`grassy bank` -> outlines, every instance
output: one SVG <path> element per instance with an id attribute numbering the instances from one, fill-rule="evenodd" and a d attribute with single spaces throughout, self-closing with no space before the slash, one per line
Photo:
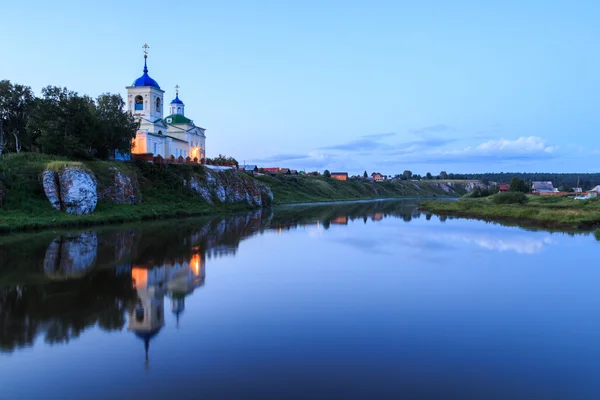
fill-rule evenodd
<path id="1" fill-rule="evenodd" d="M 74 161 L 58 157 L 29 153 L 4 155 L 0 160 L 0 233 L 46 228 L 66 228 L 120 223 L 165 218 L 226 214 L 251 208 L 241 204 L 221 204 L 209 205 L 196 193 L 187 188 L 183 182 L 193 176 L 202 176 L 207 173 L 203 166 L 179 165 L 157 166 L 145 163 L 132 163 L 97 161 Z M 256 179 L 270 187 L 274 195 L 274 204 L 408 197 L 454 196 L 464 194 L 464 187 L 455 184 L 454 192 L 448 194 L 448 187 L 439 182 L 341 182 L 331 178 L 299 176 L 261 176 Z M 73 215 L 57 211 L 51 205 L 45 195 L 40 177 L 43 170 L 48 169 L 57 171 L 66 165 L 84 167 L 94 173 L 100 189 L 113 182 L 109 169 L 112 165 L 137 180 L 142 201 L 135 205 L 119 205 L 107 200 L 99 200 L 96 209 L 91 215 Z M 253 179 L 245 175 L 241 175 L 243 179 Z"/>
<path id="2" fill-rule="evenodd" d="M 265 176 L 260 176 L 256 178 L 270 187 L 273 192 L 275 204 L 286 204 L 312 202 L 362 200 L 381 198 L 419 197 L 450 196 L 442 187 L 439 182 L 393 182 L 389 181 L 381 182 L 347 181 L 343 182 L 331 178 L 308 176 L 296 176 L 282 175 L 277 177 Z M 462 187 L 456 186 L 457 194 L 464 194 Z"/>
<path id="3" fill-rule="evenodd" d="M 526 202 L 522 204 L 496 204 L 494 196 L 476 199 L 462 198 L 458 201 L 446 202 L 425 202 L 420 205 L 420 209 L 443 215 L 462 216 L 494 221 L 510 220 L 530 223 L 546 227 L 585 228 L 592 228 L 600 226 L 600 203 L 598 199 L 586 200 L 575 200 L 570 198 L 535 196 L 529 195 Z"/>
<path id="4" fill-rule="evenodd" d="M 5 192 L 2 207 L 0 207 L 0 233 L 44 228 L 77 227 L 121 223 L 165 218 L 223 214 L 249 209 L 247 205 L 235 204 L 208 205 L 202 198 L 192 192 L 183 185 L 182 180 L 191 173 L 203 174 L 202 166 L 172 165 L 166 168 L 150 165 L 103 161 L 75 162 L 55 157 L 29 153 L 18 155 L 14 154 L 0 158 L 0 184 Z M 131 205 L 121 205 L 108 201 L 99 201 L 96 210 L 91 215 L 73 215 L 55 210 L 46 197 L 40 179 L 41 172 L 46 168 L 57 169 L 66 164 L 71 165 L 76 164 L 83 165 L 92 171 L 97 178 L 99 187 L 110 183 L 109 166 L 115 166 L 129 175 L 137 177 L 142 200 L 141 204 Z"/>

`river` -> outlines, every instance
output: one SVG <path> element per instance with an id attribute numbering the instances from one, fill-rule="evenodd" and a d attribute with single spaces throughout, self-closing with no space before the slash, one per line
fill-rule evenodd
<path id="1" fill-rule="evenodd" d="M 176 220 L 86 230 L 0 236 L 0 399 L 72 399 L 338 399 L 600 399 L 600 268 L 596 263 L 600 245 L 590 233 L 549 232 L 421 213 L 413 200 L 280 207 L 227 218 Z"/>

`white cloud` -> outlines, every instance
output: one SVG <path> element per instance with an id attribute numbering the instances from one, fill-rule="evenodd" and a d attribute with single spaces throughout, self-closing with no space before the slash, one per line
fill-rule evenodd
<path id="1" fill-rule="evenodd" d="M 521 137 L 515 140 L 508 140 L 504 139 L 496 140 L 492 140 L 483 143 L 473 148 L 467 148 L 467 152 L 472 151 L 483 154 L 500 152 L 521 153 L 536 153 L 534 152 L 553 153 L 558 147 L 548 145 L 542 138 L 534 136 L 530 136 L 528 137 Z"/>

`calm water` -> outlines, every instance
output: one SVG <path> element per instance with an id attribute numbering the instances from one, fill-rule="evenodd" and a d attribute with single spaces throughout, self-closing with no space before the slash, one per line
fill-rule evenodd
<path id="1" fill-rule="evenodd" d="M 384 399 L 417 398 L 452 399 L 600 399 L 600 267 L 597 261 L 600 244 L 590 235 L 532 231 L 471 220 L 441 218 L 420 213 L 410 200 L 347 204 L 287 207 L 225 219 L 173 221 L 95 230 L 50 233 L 0 238 L 0 398 L 108 399 L 112 398 L 177 399 Z"/>

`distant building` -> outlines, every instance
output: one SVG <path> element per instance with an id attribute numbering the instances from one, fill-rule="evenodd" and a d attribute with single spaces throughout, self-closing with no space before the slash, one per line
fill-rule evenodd
<path id="1" fill-rule="evenodd" d="M 242 165 L 240 166 L 239 166 L 238 170 L 243 171 L 250 174 L 254 174 L 258 172 L 258 169 L 257 165 Z"/>
<path id="2" fill-rule="evenodd" d="M 558 190 L 554 188 L 552 182 L 550 181 L 535 181 L 533 182 L 532 183 L 532 190 L 533 192 L 542 193 L 546 193 L 557 192 Z"/>
<path id="3" fill-rule="evenodd" d="M 279 167 L 268 167 L 264 168 L 262 168 L 266 174 L 268 172 L 274 173 L 278 173 L 280 170 L 280 168 Z"/>
<path id="4" fill-rule="evenodd" d="M 385 178 L 386 177 L 379 173 L 372 173 L 372 177 L 375 182 L 380 182 L 384 180 Z"/>
<path id="5" fill-rule="evenodd" d="M 332 172 L 331 174 L 331 178 L 342 181 L 347 181 L 348 179 L 348 173 L 346 172 Z"/>
<path id="6" fill-rule="evenodd" d="M 510 185 L 506 184 L 502 184 L 498 186 L 499 192 L 505 192 L 509 191 L 510 187 Z"/>

